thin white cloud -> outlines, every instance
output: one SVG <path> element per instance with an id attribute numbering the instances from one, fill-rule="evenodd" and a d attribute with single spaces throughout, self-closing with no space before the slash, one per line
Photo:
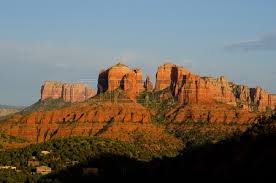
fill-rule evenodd
<path id="1" fill-rule="evenodd" d="M 225 48 L 229 50 L 233 50 L 252 51 L 275 51 L 276 49 L 276 32 L 268 34 L 259 37 L 255 39 L 253 39 L 242 41 L 237 42 L 226 45 Z"/>

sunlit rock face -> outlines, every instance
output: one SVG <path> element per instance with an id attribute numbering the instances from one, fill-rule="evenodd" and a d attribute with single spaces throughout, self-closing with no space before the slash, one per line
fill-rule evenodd
<path id="1" fill-rule="evenodd" d="M 125 65 L 120 63 L 119 63 L 115 65 L 106 70 L 102 71 L 99 75 L 98 84 L 98 93 L 103 93 L 107 91 L 112 92 L 110 91 L 114 91 L 118 89 L 124 90 L 131 99 L 135 100 L 139 93 L 140 93 L 145 90 L 143 83 L 142 72 L 140 69 L 131 69 Z"/>
<path id="2" fill-rule="evenodd" d="M 81 83 L 64 83 L 53 81 L 45 81 L 44 85 L 41 88 L 41 101 L 43 101 L 47 99 L 62 99 L 67 102 L 81 102 L 86 100 L 96 95 L 96 91 L 85 84 Z"/>
<path id="3" fill-rule="evenodd" d="M 173 64 L 165 64 L 160 66 L 159 65 L 156 75 L 156 80 L 155 91 L 160 91 L 165 89 L 169 89 L 172 93 L 175 98 L 181 103 L 188 104 L 211 104 L 217 102 L 227 104 L 234 106 L 238 106 L 246 110 L 263 112 L 275 109 L 276 101 L 276 95 L 271 94 L 263 89 L 258 87 L 254 88 L 250 88 L 247 86 L 242 85 L 238 85 L 228 81 L 224 76 L 218 78 L 208 77 L 202 77 L 194 74 L 189 71 L 181 66 Z"/>

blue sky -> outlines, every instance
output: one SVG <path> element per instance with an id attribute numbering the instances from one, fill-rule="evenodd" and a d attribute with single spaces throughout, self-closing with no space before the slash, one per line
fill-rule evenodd
<path id="1" fill-rule="evenodd" d="M 187 67 L 195 73 L 214 76 L 225 75 L 231 81 L 252 86 L 261 86 L 270 91 L 276 93 L 276 87 L 275 83 L 276 77 L 276 10 L 276 0 L 211 0 L 205 1 L 199 0 L 75 0 L 0 0 L 0 104 L 21 105 L 28 105 L 38 100 L 40 93 L 40 87 L 44 80 L 60 80 L 66 82 L 86 82 L 95 87 L 99 70 L 115 64 L 117 58 L 122 57 L 125 63 L 134 67 L 141 67 L 145 74 L 150 74 L 154 77 L 157 67 L 169 59 L 173 62 Z"/>

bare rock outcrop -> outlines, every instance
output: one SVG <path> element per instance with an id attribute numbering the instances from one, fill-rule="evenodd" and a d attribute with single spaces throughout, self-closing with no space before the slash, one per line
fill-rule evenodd
<path id="1" fill-rule="evenodd" d="M 238 85 L 230 82 L 223 76 L 218 78 L 208 77 L 203 77 L 193 74 L 186 69 L 180 66 L 173 64 L 166 64 L 159 66 L 156 76 L 156 80 L 155 91 L 159 91 L 168 88 L 172 93 L 175 98 L 177 98 L 180 103 L 189 104 L 211 104 L 217 102 L 227 104 L 234 106 L 238 106 L 246 110 L 264 112 L 269 109 L 275 109 L 276 101 L 275 95 L 269 93 L 259 87 L 255 88 L 250 88 L 246 86 L 242 85 Z"/>
<path id="2" fill-rule="evenodd" d="M 120 89 L 124 90 L 127 94 L 132 100 L 136 100 L 137 95 L 144 90 L 142 75 L 142 71 L 139 69 L 131 69 L 125 65 L 120 63 L 119 63 L 115 65 L 104 71 L 103 71 L 99 74 L 98 85 L 98 93 L 103 93 L 107 91 L 111 92 L 112 91 L 116 91 L 114 90 Z"/>
<path id="3" fill-rule="evenodd" d="M 257 111 L 264 112 L 270 109 L 273 110 L 275 109 L 276 103 L 276 95 L 271 94 L 263 89 L 259 87 L 254 88 L 250 88 L 246 86 L 242 85 L 234 85 L 234 92 L 236 96 L 238 102 L 241 107 L 254 111 Z"/>
<path id="4" fill-rule="evenodd" d="M 267 110 L 268 108 L 273 109 L 275 109 L 276 102 L 276 98 L 275 95 L 269 93 L 263 89 L 259 87 L 255 88 L 251 88 L 250 91 L 251 101 L 252 99 L 253 104 L 256 104 L 257 110 L 263 112 Z"/>
<path id="5" fill-rule="evenodd" d="M 201 77 L 193 74 L 186 69 L 180 66 L 173 64 L 164 64 L 158 68 L 156 76 L 156 83 L 155 90 L 157 91 L 162 90 L 169 87 L 173 94 L 178 100 L 179 102 L 187 104 L 196 103 L 211 103 L 215 101 L 219 102 L 223 102 L 235 105 L 235 98 L 229 83 L 224 77 L 217 78 L 205 77 Z"/>
<path id="6" fill-rule="evenodd" d="M 146 80 L 144 84 L 145 90 L 149 92 L 153 91 L 153 84 L 149 75 L 147 75 Z"/>
<path id="7" fill-rule="evenodd" d="M 53 81 L 45 81 L 44 85 L 41 88 L 41 99 L 42 101 L 48 99 L 58 99 L 62 98 L 64 101 L 69 102 L 81 102 L 86 100 L 96 95 L 96 91 L 85 84 L 81 83 L 64 83 Z"/>
<path id="8" fill-rule="evenodd" d="M 166 63 L 166 64 L 159 66 L 156 75 L 156 80 L 155 91 L 159 91 L 167 88 L 173 86 L 171 85 L 176 85 L 177 82 L 184 79 L 183 77 L 184 75 L 188 75 L 190 72 L 184 68 L 180 66 L 174 64 Z"/>
<path id="9" fill-rule="evenodd" d="M 57 99 L 62 98 L 62 92 L 63 84 L 61 82 L 55 81 L 45 81 L 41 88 L 41 99 L 42 101 L 50 98 L 53 99 Z"/>

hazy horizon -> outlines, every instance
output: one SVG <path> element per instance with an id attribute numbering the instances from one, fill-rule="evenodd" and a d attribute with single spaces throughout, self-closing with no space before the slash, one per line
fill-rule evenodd
<path id="1" fill-rule="evenodd" d="M 197 0 L 156 0 L 148 1 L 144 0 L 136 1 L 119 0 L 109 1 L 85 0 L 81 1 L 65 0 L 56 1 L 52 0 L 46 1 L 27 0 L 23 1 L 17 0 L 11 0 L 1 3 L 0 12 L 0 81 L 1 85 L 0 104 L 13 105 L 30 105 L 39 99 L 41 86 L 44 80 L 58 80 L 64 82 L 85 82 L 95 88 L 98 74 L 101 69 L 109 67 L 116 63 L 118 58 L 122 57 L 124 63 L 132 67 L 140 67 L 143 71 L 143 76 L 150 74 L 153 80 L 158 66 L 169 60 L 173 63 L 182 65 L 197 74 L 217 77 L 224 74 L 230 81 L 251 86 L 260 86 L 272 93 L 276 93 L 276 86 L 274 82 L 276 78 L 276 26 L 274 22 L 276 17 L 276 1 L 268 0 L 264 2 L 255 0 L 236 0 L 230 1 L 212 0 L 204 2 Z"/>

